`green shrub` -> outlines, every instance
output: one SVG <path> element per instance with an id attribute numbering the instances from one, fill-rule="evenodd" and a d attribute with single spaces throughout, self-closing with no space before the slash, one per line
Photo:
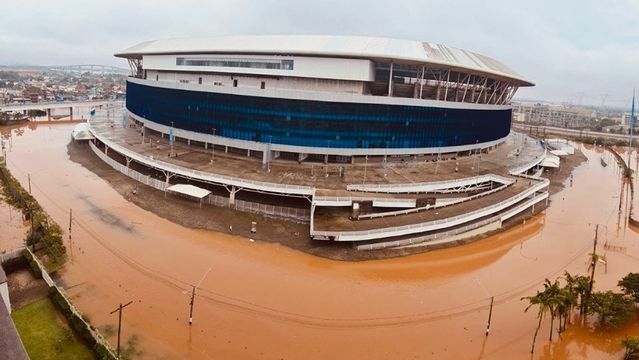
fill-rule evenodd
<path id="1" fill-rule="evenodd" d="M 29 219 L 32 223 L 26 238 L 27 245 L 31 246 L 40 243 L 43 247 L 47 256 L 42 259 L 47 269 L 53 270 L 64 264 L 66 260 L 66 249 L 63 243 L 63 233 L 61 227 L 49 218 L 32 195 L 28 193 L 4 166 L 0 166 L 0 178 L 5 196 L 9 203 L 21 209 L 25 218 Z"/>
<path id="2" fill-rule="evenodd" d="M 625 276 L 618 282 L 618 286 L 622 289 L 624 293 L 632 298 L 635 303 L 639 305 L 639 273 L 630 273 Z"/>
<path id="3" fill-rule="evenodd" d="M 69 303 L 57 287 L 53 286 L 49 288 L 49 294 L 54 304 L 58 307 L 69 322 L 70 325 L 74 332 L 93 349 L 98 359 L 115 360 L 115 359 L 108 350 L 107 345 L 102 344 L 95 339 L 89 329 L 89 325 L 85 322 L 81 316 L 73 311 Z"/>
<path id="4" fill-rule="evenodd" d="M 635 313 L 635 309 L 632 300 L 624 296 L 624 294 L 618 293 L 611 291 L 593 293 L 589 302 L 588 312 L 597 315 L 599 320 L 599 324 L 604 327 L 615 327 L 623 325 L 629 322 L 633 317 Z"/>
<path id="5" fill-rule="evenodd" d="M 28 262 L 33 274 L 36 278 L 42 278 L 42 273 L 40 268 L 37 263 L 34 259 L 29 251 L 25 249 L 22 253 L 23 256 L 27 261 Z"/>

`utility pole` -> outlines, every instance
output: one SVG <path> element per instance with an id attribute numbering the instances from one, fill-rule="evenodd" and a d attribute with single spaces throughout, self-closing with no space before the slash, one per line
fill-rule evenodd
<path id="1" fill-rule="evenodd" d="M 215 142 L 214 138 L 216 133 L 216 128 L 212 127 L 213 140 L 211 144 L 211 163 L 215 162 L 214 161 Z"/>
<path id="2" fill-rule="evenodd" d="M 366 180 L 366 175 L 368 160 L 368 155 L 366 155 L 365 158 L 365 165 L 364 169 L 363 178 L 362 184 L 365 184 Z"/>
<path id="3" fill-rule="evenodd" d="M 632 151 L 633 143 L 632 145 L 633 139 L 633 132 L 635 124 L 636 119 L 635 116 L 635 90 L 633 87 L 633 95 L 631 107 L 630 124 L 630 135 L 629 146 L 628 165 L 630 162 L 630 158 Z"/>
<path id="4" fill-rule="evenodd" d="M 174 122 L 171 122 L 171 125 L 169 137 L 170 148 L 170 152 L 169 156 L 172 157 L 174 153 L 174 136 L 173 134 Z"/>
<path id="5" fill-rule="evenodd" d="M 489 314 L 485 336 L 488 336 L 489 334 L 491 322 L 493 308 L 494 300 L 494 296 L 491 296 L 491 300 Z"/>
<path id="6" fill-rule="evenodd" d="M 72 208 L 70 208 L 69 221 L 69 237 L 68 235 L 69 242 L 69 246 L 71 257 L 72 261 L 73 259 L 73 255 L 72 236 L 71 234 L 72 230 Z"/>
<path id="7" fill-rule="evenodd" d="M 30 208 L 30 217 L 31 229 L 30 236 L 32 243 L 32 250 L 35 255 L 36 249 L 36 244 L 34 230 L 34 219 L 33 210 L 34 209 Z"/>
<path id="8" fill-rule="evenodd" d="M 195 289 L 196 291 L 195 285 L 192 286 L 192 291 L 190 303 L 189 323 L 189 325 L 192 325 L 193 319 L 193 310 L 195 294 Z"/>
<path id="9" fill-rule="evenodd" d="M 586 302 L 586 305 L 584 313 L 585 314 L 587 313 L 587 309 L 588 303 L 590 300 L 594 283 L 594 277 L 596 266 L 597 261 L 596 256 L 596 251 L 598 236 L 598 230 L 599 224 L 597 224 L 596 227 L 594 242 L 593 247 L 593 252 L 590 259 L 591 264 L 591 273 L 588 294 L 588 302 Z"/>
<path id="10" fill-rule="evenodd" d="M 199 287 L 206 277 L 211 270 L 213 268 L 209 268 L 204 274 L 200 280 L 197 285 L 192 285 L 192 290 L 190 304 L 189 321 L 189 325 L 192 325 L 193 319 L 193 311 L 195 295 L 196 288 Z"/>
<path id="11" fill-rule="evenodd" d="M 122 312 L 123 308 L 132 304 L 132 301 L 131 301 L 124 305 L 123 306 L 121 302 L 118 308 L 111 312 L 110 313 L 110 314 L 114 314 L 115 312 L 119 312 L 118 330 L 117 337 L 117 357 L 119 360 L 120 356 L 120 346 L 121 330 L 122 316 Z"/>

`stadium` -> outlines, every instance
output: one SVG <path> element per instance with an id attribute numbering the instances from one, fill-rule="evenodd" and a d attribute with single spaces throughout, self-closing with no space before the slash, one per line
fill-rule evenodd
<path id="1" fill-rule="evenodd" d="M 236 36 L 147 41 L 114 54 L 127 60 L 132 72 L 127 81 L 126 108 L 96 115 L 89 124 L 95 140 L 90 146 L 99 156 L 120 171 L 158 189 L 200 199 L 204 203 L 307 222 L 312 240 L 352 241 L 363 249 L 434 242 L 501 227 L 503 222 L 547 198 L 548 181 L 531 175 L 547 157 L 546 149 L 530 138 L 511 132 L 511 100 L 519 87 L 534 84 L 497 60 L 476 53 L 439 44 L 397 39 L 343 36 Z M 122 118 L 123 127 L 113 126 L 116 118 Z"/>

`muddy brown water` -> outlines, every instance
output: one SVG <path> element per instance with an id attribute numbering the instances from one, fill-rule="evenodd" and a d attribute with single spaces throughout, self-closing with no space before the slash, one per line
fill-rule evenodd
<path id="1" fill-rule="evenodd" d="M 89 316 L 94 326 L 117 325 L 117 316 L 108 314 L 121 302 L 134 301 L 123 313 L 123 338 L 138 335 L 141 358 L 192 359 L 228 358 L 265 359 L 323 359 L 327 358 L 406 359 L 527 359 L 536 321 L 534 311 L 525 313 L 521 297 L 534 294 L 546 277 L 557 277 L 565 271 L 585 274 L 596 224 L 600 224 L 598 251 L 608 259 L 607 269 L 600 265 L 596 274 L 596 290 L 614 289 L 617 280 L 628 272 L 639 268 L 639 235 L 626 226 L 627 190 L 619 213 L 620 180 L 618 167 L 610 156 L 607 167 L 601 166 L 599 158 L 609 156 L 598 149 L 582 148 L 589 160 L 575 170 L 573 183 L 552 197 L 552 205 L 542 214 L 503 233 L 467 245 L 399 258 L 358 262 L 341 262 L 319 258 L 270 243 L 251 242 L 245 238 L 186 228 L 167 221 L 126 201 L 103 180 L 67 158 L 66 148 L 73 125 L 44 125 L 12 131 L 8 160 L 11 171 L 24 185 L 30 173 L 34 195 L 58 223 L 67 229 L 70 207 L 74 215 L 69 262 L 58 276 L 79 309 Z M 613 332 L 572 327 L 558 340 L 548 343 L 548 322 L 543 322 L 534 359 L 570 359 L 579 358 L 618 359 L 623 354 L 619 342 L 627 334 L 639 334 L 636 323 Z M 187 325 L 191 285 L 199 283 L 192 326 Z M 496 297 L 490 336 L 484 337 L 490 296 Z"/>
<path id="2" fill-rule="evenodd" d="M 22 219 L 22 213 L 17 209 L 9 205 L 2 200 L 2 196 L 0 193 L 0 227 L 1 231 L 0 242 L 0 253 L 4 252 L 8 252 L 23 246 L 24 244 L 24 240 L 25 224 Z"/>

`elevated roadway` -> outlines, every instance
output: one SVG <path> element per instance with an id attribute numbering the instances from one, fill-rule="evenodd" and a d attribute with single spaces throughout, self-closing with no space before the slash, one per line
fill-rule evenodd
<path id="1" fill-rule="evenodd" d="M 80 107 L 98 107 L 108 105 L 114 102 L 113 100 L 94 100 L 92 101 L 85 101 L 51 102 L 32 103 L 18 104 L 8 104 L 4 105 L 0 104 L 0 112 L 38 110 L 45 110 L 69 108 Z"/>
<path id="2" fill-rule="evenodd" d="M 548 134 L 552 134 L 572 136 L 577 136 L 600 137 L 608 139 L 623 140 L 629 140 L 630 136 L 626 134 L 618 134 L 585 130 L 569 129 L 557 127 L 547 126 L 520 124 L 513 123 L 513 128 L 520 131 L 529 131 L 532 127 L 535 131 L 539 130 L 541 132 L 545 131 Z"/>

